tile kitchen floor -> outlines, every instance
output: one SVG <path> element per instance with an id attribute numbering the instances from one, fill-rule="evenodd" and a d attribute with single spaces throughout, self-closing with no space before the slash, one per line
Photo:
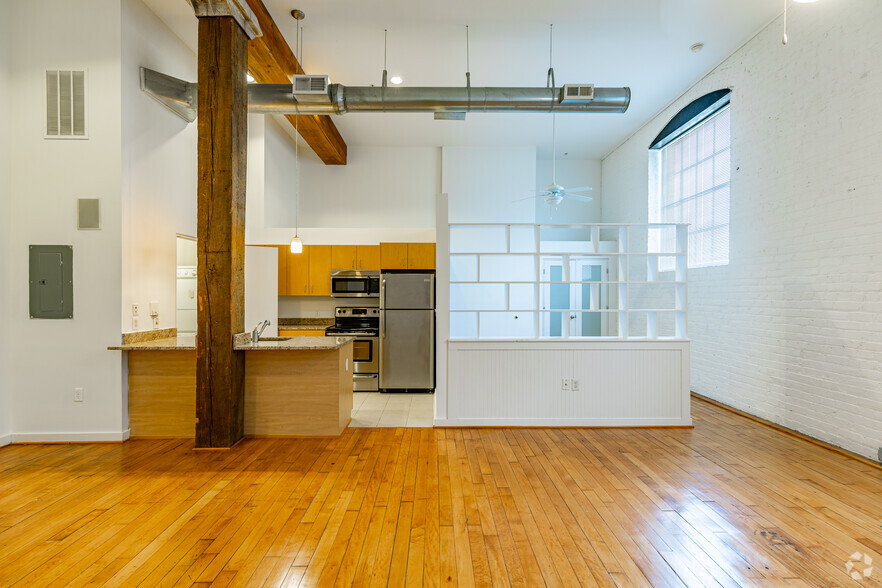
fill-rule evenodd
<path id="1" fill-rule="evenodd" d="M 383 428 L 406 427 L 432 427 L 434 419 L 434 394 L 408 394 L 404 393 L 384 394 L 373 392 L 354 392 L 352 418 L 349 426 L 355 428 L 363 428 L 376 427 Z"/>

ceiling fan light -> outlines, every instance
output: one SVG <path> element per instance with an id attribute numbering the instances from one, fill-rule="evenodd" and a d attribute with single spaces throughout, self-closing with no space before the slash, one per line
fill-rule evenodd
<path id="1" fill-rule="evenodd" d="M 290 252 L 293 254 L 299 254 L 303 252 L 303 244 L 301 239 L 298 235 L 292 238 L 290 245 Z"/>

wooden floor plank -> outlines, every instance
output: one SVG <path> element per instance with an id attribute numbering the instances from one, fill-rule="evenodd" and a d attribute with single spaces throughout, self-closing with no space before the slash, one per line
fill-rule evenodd
<path id="1" fill-rule="evenodd" d="M 0 447 L 0 585 L 379 586 L 612 586 L 616 585 L 787 586 L 853 585 L 844 565 L 854 552 L 882 562 L 882 470 L 796 438 L 699 400 L 692 405 L 695 429 L 350 429 L 334 439 L 248 439 L 226 452 L 197 452 L 188 440 L 140 440 L 119 444 L 36 445 Z M 874 573 L 860 585 L 882 587 L 882 574 Z"/>

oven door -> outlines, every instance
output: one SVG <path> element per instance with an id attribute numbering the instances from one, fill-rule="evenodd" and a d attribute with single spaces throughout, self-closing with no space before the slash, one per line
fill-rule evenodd
<path id="1" fill-rule="evenodd" d="M 379 370 L 379 337 L 358 337 L 353 342 L 353 361 L 355 374 L 377 374 Z"/>

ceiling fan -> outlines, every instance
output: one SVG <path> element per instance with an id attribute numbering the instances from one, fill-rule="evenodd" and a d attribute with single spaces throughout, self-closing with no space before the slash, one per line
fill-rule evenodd
<path id="1" fill-rule="evenodd" d="M 557 183 L 555 178 L 556 158 L 555 131 L 555 113 L 552 111 L 552 166 L 551 183 L 536 194 L 545 198 L 545 203 L 551 206 L 556 206 L 565 198 L 585 202 L 591 202 L 592 198 L 579 193 L 593 190 L 591 186 L 585 186 L 570 188 L 565 188 Z"/>
<path id="2" fill-rule="evenodd" d="M 546 203 L 550 206 L 555 206 L 561 203 L 564 198 L 584 202 L 591 202 L 593 198 L 578 193 L 592 190 L 591 186 L 585 186 L 570 188 L 565 188 L 556 182 L 555 174 L 556 168 L 556 136 L 555 113 L 552 109 L 552 166 L 551 183 L 542 190 L 537 192 L 537 197 L 543 197 Z M 552 64 L 553 48 L 553 25 L 550 25 L 550 34 L 549 67 L 547 74 L 547 85 L 553 92 L 555 87 L 554 80 L 554 72 Z"/>

